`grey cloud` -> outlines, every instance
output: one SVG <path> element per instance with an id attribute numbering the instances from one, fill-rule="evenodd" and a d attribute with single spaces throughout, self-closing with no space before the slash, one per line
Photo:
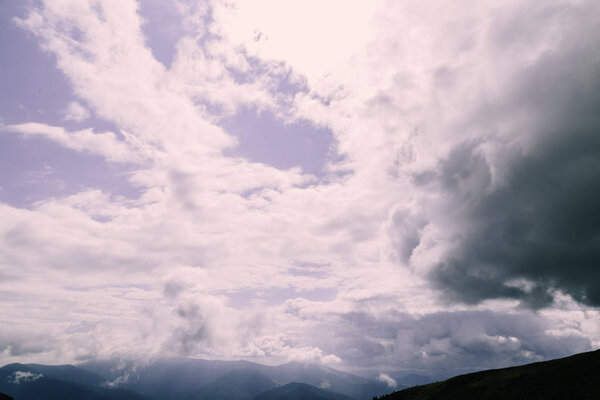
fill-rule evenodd
<path id="1" fill-rule="evenodd" d="M 0 353 L 4 353 L 13 357 L 20 357 L 47 352 L 55 348 L 56 344 L 56 340 L 49 334 L 33 334 L 25 332 L 12 332 L 14 333 L 0 335 Z"/>
<path id="2" fill-rule="evenodd" d="M 185 288 L 184 285 L 179 282 L 173 280 L 169 280 L 164 284 L 163 291 L 164 295 L 168 298 L 176 298 L 180 293 L 184 291 Z"/>
<path id="3" fill-rule="evenodd" d="M 538 308 L 550 305 L 557 291 L 568 294 L 581 303 L 600 307 L 600 168 L 600 62 L 598 56 L 600 42 L 590 29 L 592 17 L 582 17 L 580 30 L 568 31 L 561 40 L 562 48 L 545 54 L 518 75 L 503 101 L 484 105 L 465 128 L 481 132 L 480 139 L 467 141 L 457 146 L 439 164 L 436 171 L 422 171 L 416 174 L 413 181 L 424 190 L 440 194 L 431 208 L 438 214 L 428 216 L 431 224 L 446 224 L 451 221 L 447 240 L 452 243 L 452 248 L 429 275 L 430 280 L 451 299 L 471 304 L 494 298 L 518 299 L 527 307 Z M 529 138 L 533 144 L 530 150 L 494 136 L 497 128 L 503 121 L 518 121 L 512 136 Z M 485 146 L 495 148 L 501 156 L 502 177 L 495 176 L 494 160 L 489 160 L 484 152 Z M 402 245 L 406 246 L 415 239 L 409 234 Z"/>
<path id="4" fill-rule="evenodd" d="M 340 356 L 345 364 L 368 369 L 382 368 L 390 372 L 396 370 L 420 372 L 442 377 L 482 369 L 502 367 L 555 358 L 589 350 L 591 346 L 589 339 L 576 334 L 557 336 L 547 331 L 553 327 L 551 321 L 529 312 L 514 314 L 486 311 L 460 311 L 435 313 L 421 316 L 399 313 L 393 313 L 383 316 L 374 316 L 367 313 L 348 313 L 339 316 L 341 321 L 332 334 L 338 339 L 328 343 L 331 347 L 319 344 L 324 350 Z"/>
<path id="5" fill-rule="evenodd" d="M 540 129 L 548 131 L 533 153 L 519 156 L 510 168 L 506 183 L 499 188 L 491 189 L 491 174 L 488 166 L 472 145 L 458 147 L 440 166 L 440 181 L 446 193 L 456 205 L 456 223 L 472 228 L 462 232 L 459 246 L 430 274 L 435 283 L 459 300 L 474 303 L 487 298 L 507 297 L 521 299 L 531 307 L 540 307 L 550 304 L 553 290 L 564 291 L 580 302 L 600 307 L 600 214 L 597 209 L 600 202 L 600 95 L 600 79 L 589 75 L 588 87 L 570 88 L 580 94 L 573 103 L 552 107 L 543 116 L 551 121 Z M 520 279 L 531 282 L 533 286 L 528 289 L 516 287 L 510 283 Z M 560 74 L 547 77 L 547 84 L 569 78 Z M 545 95 L 552 97 L 564 95 L 561 87 Z"/>
<path id="6" fill-rule="evenodd" d="M 194 304 L 185 304 L 176 308 L 176 313 L 183 323 L 180 327 L 176 328 L 167 344 L 168 350 L 173 350 L 177 353 L 183 355 L 188 355 L 193 353 L 200 346 L 211 341 L 211 334 L 208 320 L 198 305 Z"/>
<path id="7" fill-rule="evenodd" d="M 391 244 L 395 249 L 394 253 L 398 261 L 404 264 L 408 264 L 411 256 L 414 250 L 419 244 L 421 237 L 421 230 L 426 226 L 427 221 L 423 216 L 411 214 L 405 210 L 398 210 L 393 214 L 392 219 L 393 229 L 390 230 L 389 235 L 391 240 Z"/>

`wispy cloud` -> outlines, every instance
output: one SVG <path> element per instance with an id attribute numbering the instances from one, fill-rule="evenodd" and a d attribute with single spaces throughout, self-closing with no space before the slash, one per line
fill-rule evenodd
<path id="1" fill-rule="evenodd" d="M 89 117 L 89 111 L 83 106 L 78 102 L 74 101 L 70 102 L 67 108 L 64 113 L 65 114 L 64 119 L 68 121 L 81 122 L 85 120 Z"/>
<path id="2" fill-rule="evenodd" d="M 23 382 L 29 382 L 42 378 L 43 376 L 42 374 L 38 374 L 27 371 L 14 371 L 9 377 L 7 382 L 19 385 Z"/>
<path id="3" fill-rule="evenodd" d="M 96 133 L 91 129 L 76 131 L 68 131 L 62 128 L 38 123 L 24 123 L 16 125 L 10 125 L 2 127 L 4 131 L 18 133 L 28 136 L 40 136 L 51 140 L 69 149 L 88 153 L 101 155 L 110 162 L 133 163 L 137 164 L 142 163 L 147 156 L 144 152 L 145 149 L 136 148 L 136 141 L 125 134 L 123 140 L 119 140 L 113 132 L 104 132 Z"/>

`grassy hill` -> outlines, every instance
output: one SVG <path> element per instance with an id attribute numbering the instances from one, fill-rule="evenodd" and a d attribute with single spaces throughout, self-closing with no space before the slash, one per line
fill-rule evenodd
<path id="1" fill-rule="evenodd" d="M 457 376 L 444 381 L 407 389 L 384 396 L 379 397 L 380 400 L 476 400 L 508 400 L 512 399 L 545 400 L 560 400 L 564 399 L 593 400 L 600 399 L 600 349 L 592 352 L 583 353 L 560 359 L 530 364 L 522 366 L 491 370 Z"/>

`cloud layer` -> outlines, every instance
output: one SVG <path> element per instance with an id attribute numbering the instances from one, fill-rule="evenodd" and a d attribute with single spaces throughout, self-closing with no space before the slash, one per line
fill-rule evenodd
<path id="1" fill-rule="evenodd" d="M 16 185 L 3 185 L 15 192 L 0 202 L 0 310 L 8 328 L 0 333 L 0 361 L 68 362 L 113 357 L 140 359 L 167 356 L 253 359 L 266 362 L 315 361 L 371 374 L 393 386 L 392 372 L 400 370 L 443 375 L 557 357 L 597 347 L 600 342 L 598 273 L 600 224 L 595 212 L 600 171 L 597 31 L 600 9 L 593 1 L 552 0 L 540 5 L 533 1 L 471 2 L 345 2 L 297 2 L 175 1 L 161 5 L 171 10 L 160 24 L 173 42 L 166 59 L 150 6 L 143 1 L 59 1 L 25 5 L 10 23 L 43 50 L 71 86 L 53 117 L 22 105 L 30 119 L 0 114 L 0 140 L 21 143 L 44 160 L 43 172 L 27 158 L 11 164 L 11 174 L 36 175 L 48 185 L 55 175 L 52 145 L 102 163 L 115 180 L 125 179 L 131 190 L 120 194 L 93 182 L 64 182 L 66 189 L 29 202 Z M 313 157 L 297 157 L 300 148 L 318 148 Z"/>

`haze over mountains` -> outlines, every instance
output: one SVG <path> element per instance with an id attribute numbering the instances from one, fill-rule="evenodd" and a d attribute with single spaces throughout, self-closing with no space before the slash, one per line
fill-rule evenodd
<path id="1" fill-rule="evenodd" d="M 32 398 L 41 399 L 125 399 L 140 400 L 144 399 L 177 400 L 251 400 L 264 393 L 263 399 L 294 398 L 300 399 L 307 397 L 328 400 L 341 400 L 345 399 L 366 400 L 388 393 L 393 389 L 386 383 L 361 377 L 316 364 L 305 364 L 293 362 L 278 366 L 268 366 L 245 361 L 226 361 L 183 359 L 166 359 L 139 366 L 132 362 L 114 361 L 100 361 L 88 362 L 76 367 L 71 365 L 53 366 L 34 364 L 11 364 L 0 368 L 0 391 L 21 400 Z"/>

